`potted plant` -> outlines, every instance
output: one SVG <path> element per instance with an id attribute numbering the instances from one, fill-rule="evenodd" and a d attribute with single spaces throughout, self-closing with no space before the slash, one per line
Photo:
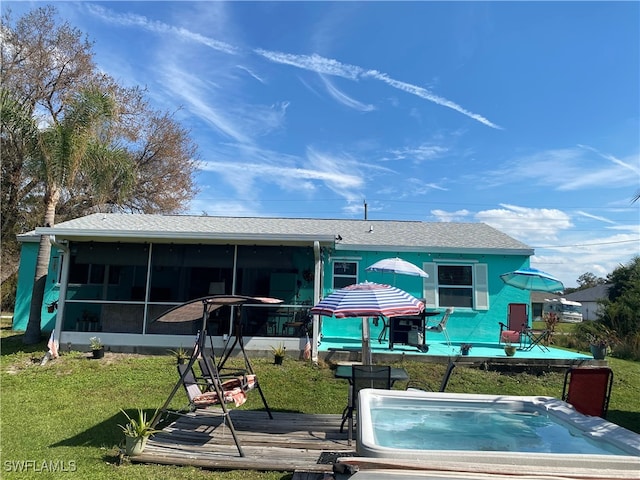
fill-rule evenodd
<path id="1" fill-rule="evenodd" d="M 595 360 L 603 360 L 606 356 L 612 341 L 611 337 L 602 333 L 591 333 L 586 336 L 589 340 L 589 349 L 591 350 L 591 354 Z"/>
<path id="2" fill-rule="evenodd" d="M 463 343 L 460 347 L 460 351 L 463 356 L 468 356 L 469 354 L 470 349 L 472 348 L 472 344 Z"/>
<path id="3" fill-rule="evenodd" d="M 92 351 L 93 358 L 98 359 L 103 358 L 104 354 L 104 346 L 99 337 L 91 337 L 90 340 L 90 348 Z"/>
<path id="4" fill-rule="evenodd" d="M 616 341 L 615 333 L 605 327 L 601 327 L 596 332 L 587 334 L 587 338 L 589 342 L 591 353 L 596 360 L 601 360 L 605 358 L 610 348 Z"/>
<path id="5" fill-rule="evenodd" d="M 514 356 L 516 352 L 517 347 L 509 342 L 506 342 L 505 346 L 504 347 L 505 354 L 508 356 Z"/>
<path id="6" fill-rule="evenodd" d="M 181 347 L 175 350 L 169 350 L 169 354 L 170 353 L 175 357 L 177 365 L 178 364 L 183 364 L 188 360 L 190 356 L 188 352 L 188 351 Z"/>
<path id="7" fill-rule="evenodd" d="M 124 425 L 119 425 L 125 435 L 125 454 L 129 456 L 139 455 L 143 451 L 150 436 L 160 431 L 155 429 L 151 428 L 151 423 L 157 412 L 148 420 L 146 413 L 141 409 L 137 409 L 137 418 L 130 417 L 122 408 L 121 411 L 126 417 L 129 422 Z"/>
<path id="8" fill-rule="evenodd" d="M 280 344 L 276 346 L 272 346 L 271 348 L 274 355 L 274 363 L 277 365 L 281 365 L 285 356 L 286 352 L 286 348 L 283 343 L 280 343 Z"/>

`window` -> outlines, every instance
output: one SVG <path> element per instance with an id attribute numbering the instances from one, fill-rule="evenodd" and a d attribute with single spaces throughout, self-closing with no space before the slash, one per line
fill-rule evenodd
<path id="1" fill-rule="evenodd" d="M 473 308 L 473 271 L 471 265 L 438 265 L 438 287 L 439 305 L 444 306 L 462 307 Z"/>
<path id="2" fill-rule="evenodd" d="M 333 265 L 333 289 L 336 290 L 357 283 L 357 262 L 347 261 L 335 261 Z"/>

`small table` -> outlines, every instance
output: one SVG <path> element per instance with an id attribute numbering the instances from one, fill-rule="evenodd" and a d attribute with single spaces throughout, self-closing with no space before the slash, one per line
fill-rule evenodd
<path id="1" fill-rule="evenodd" d="M 340 379 L 347 379 L 351 385 L 352 377 L 352 365 L 338 365 L 335 371 L 334 377 Z M 401 368 L 392 367 L 390 374 L 392 386 L 396 381 L 408 381 L 410 377 L 408 373 L 405 369 Z"/>

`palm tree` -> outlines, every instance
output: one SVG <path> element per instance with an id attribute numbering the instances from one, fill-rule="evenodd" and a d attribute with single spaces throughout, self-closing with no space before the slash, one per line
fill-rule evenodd
<path id="1" fill-rule="evenodd" d="M 111 97 L 95 89 L 86 89 L 75 95 L 63 110 L 60 120 L 54 119 L 53 124 L 37 133 L 37 154 L 30 157 L 29 169 L 34 178 L 41 182 L 44 193 L 45 212 L 43 226 L 54 227 L 56 208 L 61 196 L 80 176 L 92 186 L 97 195 L 106 194 L 104 190 L 111 184 L 104 179 L 119 178 L 121 187 L 120 195 L 126 194 L 133 184 L 135 171 L 134 164 L 124 148 L 120 148 L 104 143 L 103 139 L 108 137 L 105 133 L 116 114 L 116 105 Z M 41 313 L 51 248 L 49 236 L 43 235 L 40 239 L 28 324 L 23 340 L 25 344 L 37 343 L 41 336 Z"/>

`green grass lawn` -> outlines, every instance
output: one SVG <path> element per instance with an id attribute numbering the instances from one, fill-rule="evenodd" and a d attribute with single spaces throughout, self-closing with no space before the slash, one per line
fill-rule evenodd
<path id="1" fill-rule="evenodd" d="M 75 470 L 64 474 L 69 477 L 99 479 L 256 479 L 263 480 L 286 479 L 292 477 L 279 472 L 216 472 L 193 468 L 117 463 L 119 447 L 125 438 L 117 424 L 125 422 L 120 408 L 132 413 L 137 407 L 152 411 L 163 404 L 177 379 L 173 356 L 147 356 L 107 353 L 102 360 L 92 360 L 86 352 L 69 352 L 43 366 L 38 364 L 45 351 L 45 343 L 27 347 L 22 344 L 22 335 L 3 325 L 0 364 L 0 414 L 1 478 L 59 478 L 60 472 L 46 472 L 47 468 Z M 308 363 L 287 358 L 282 366 L 273 365 L 271 359 L 252 359 L 271 409 L 307 413 L 341 413 L 347 399 L 347 382 L 334 379 L 332 370 L 325 366 L 315 367 Z M 548 373 L 538 376 L 526 374 L 504 374 L 467 368 L 459 368 L 454 371 L 447 390 L 453 392 L 500 394 L 561 396 L 563 373 Z M 640 431 L 640 363 L 609 358 L 615 377 L 608 419 L 633 431 Z M 445 365 L 406 362 L 395 364 L 408 370 L 412 380 L 437 389 L 445 370 Z M 251 395 L 242 409 L 258 409 L 263 407 L 258 395 Z M 172 409 L 186 406 L 186 397 L 181 390 L 173 401 Z M 28 472 L 14 472 L 19 462 L 32 461 Z"/>

